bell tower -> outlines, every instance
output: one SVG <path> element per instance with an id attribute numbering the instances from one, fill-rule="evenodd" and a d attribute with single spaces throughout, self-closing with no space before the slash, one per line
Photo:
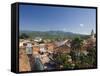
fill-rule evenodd
<path id="1" fill-rule="evenodd" d="M 94 30 L 92 28 L 91 34 L 91 38 L 94 39 L 95 37 Z"/>

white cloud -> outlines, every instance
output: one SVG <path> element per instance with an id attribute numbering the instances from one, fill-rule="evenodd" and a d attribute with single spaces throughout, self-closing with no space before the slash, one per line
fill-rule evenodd
<path id="1" fill-rule="evenodd" d="M 80 27 L 84 27 L 84 24 L 80 24 Z"/>

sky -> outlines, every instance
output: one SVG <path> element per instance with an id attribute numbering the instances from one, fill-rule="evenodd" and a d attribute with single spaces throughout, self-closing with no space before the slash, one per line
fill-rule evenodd
<path id="1" fill-rule="evenodd" d="M 67 7 L 56 7 L 44 6 L 28 5 L 20 5 L 19 8 L 19 25 L 20 31 L 24 30 L 29 31 L 59 31 L 70 32 L 82 34 L 90 34 L 92 29 L 93 29 L 95 33 L 96 29 L 95 31 L 96 27 L 96 11 L 95 9 L 83 8 Z"/>

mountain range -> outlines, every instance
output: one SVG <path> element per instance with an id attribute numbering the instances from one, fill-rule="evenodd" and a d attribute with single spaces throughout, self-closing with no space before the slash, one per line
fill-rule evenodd
<path id="1" fill-rule="evenodd" d="M 24 33 L 30 36 L 31 37 L 45 37 L 43 38 L 50 37 L 60 37 L 65 38 L 65 37 L 69 38 L 78 37 L 76 36 L 85 37 L 89 35 L 87 35 L 81 34 L 69 32 L 59 31 L 20 31 L 20 35 Z"/>

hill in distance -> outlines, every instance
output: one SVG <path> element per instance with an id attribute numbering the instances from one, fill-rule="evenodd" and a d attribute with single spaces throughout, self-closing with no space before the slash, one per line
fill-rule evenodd
<path id="1" fill-rule="evenodd" d="M 20 35 L 24 33 L 28 35 L 29 37 L 33 38 L 37 37 L 48 38 L 73 38 L 78 36 L 81 37 L 86 37 L 90 35 L 79 34 L 70 32 L 58 31 L 20 31 Z"/>

